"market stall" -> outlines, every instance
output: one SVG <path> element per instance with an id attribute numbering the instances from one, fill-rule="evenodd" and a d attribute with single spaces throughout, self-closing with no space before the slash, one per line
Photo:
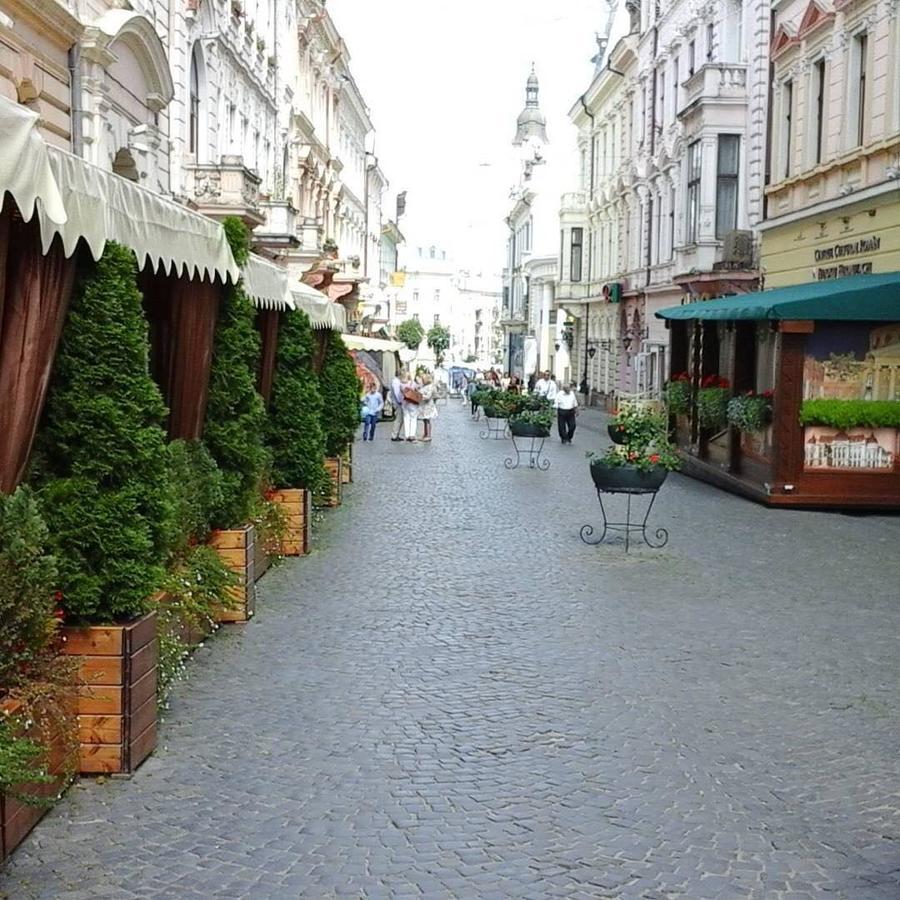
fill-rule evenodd
<path id="1" fill-rule="evenodd" d="M 671 329 L 671 370 L 667 396 L 676 439 L 685 461 L 685 472 L 771 505 L 788 506 L 900 508 L 900 272 L 834 279 L 670 308 L 658 312 Z"/>

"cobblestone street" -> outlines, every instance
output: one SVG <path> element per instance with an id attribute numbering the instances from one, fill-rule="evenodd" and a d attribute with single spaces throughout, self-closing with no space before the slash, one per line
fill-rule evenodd
<path id="1" fill-rule="evenodd" d="M 157 752 L 131 780 L 83 781 L 49 814 L 12 860 L 0 886 L 10 898 L 283 898 L 370 897 L 549 898 L 836 898 L 894 900 L 900 895 L 900 555 L 900 517 L 770 511 L 677 475 L 668 479 L 651 523 L 669 528 L 671 540 L 663 550 L 583 545 L 577 531 L 600 513 L 583 451 L 603 445 L 598 414 L 583 415 L 573 448 L 549 444 L 550 471 L 505 470 L 510 442 L 480 440 L 479 428 L 455 402 L 440 411 L 433 445 L 394 445 L 382 424 L 374 444 L 355 444 L 355 484 L 317 533 L 314 556 L 284 564 L 262 580 L 256 620 L 224 630 L 197 652 L 187 681 L 176 688 Z"/>

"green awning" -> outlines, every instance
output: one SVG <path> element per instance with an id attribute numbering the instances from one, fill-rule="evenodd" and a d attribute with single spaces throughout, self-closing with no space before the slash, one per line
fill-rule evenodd
<path id="1" fill-rule="evenodd" d="M 856 321 L 900 321 L 900 272 L 860 275 L 809 283 L 667 308 L 657 312 L 657 317 L 670 320 L 781 320 Z"/>

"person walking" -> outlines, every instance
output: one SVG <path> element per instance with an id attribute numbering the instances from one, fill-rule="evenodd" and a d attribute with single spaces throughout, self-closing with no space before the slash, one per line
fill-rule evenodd
<path id="1" fill-rule="evenodd" d="M 422 378 L 422 384 L 420 391 L 422 399 L 418 408 L 418 418 L 422 423 L 423 431 L 422 442 L 431 442 L 433 422 L 437 417 L 438 413 L 435 398 L 435 388 L 432 377 L 425 373 Z"/>
<path id="2" fill-rule="evenodd" d="M 559 392 L 559 388 L 555 379 L 549 371 L 544 373 L 547 381 L 546 399 L 552 403 L 554 405 Z"/>
<path id="3" fill-rule="evenodd" d="M 402 398 L 403 426 L 406 442 L 413 442 L 417 441 L 418 419 L 418 411 L 421 398 L 417 382 L 410 379 L 407 371 L 406 376 L 407 380 L 402 384 Z"/>
<path id="4" fill-rule="evenodd" d="M 539 377 L 535 383 L 532 391 L 541 397 L 546 397 L 549 384 L 547 377 L 548 373 L 541 372 Z"/>
<path id="5" fill-rule="evenodd" d="M 558 431 L 562 444 L 571 444 L 576 428 L 576 418 L 578 410 L 578 401 L 572 384 L 565 384 L 560 392 L 556 395 L 555 404 L 557 411 L 557 417 Z"/>
<path id="6" fill-rule="evenodd" d="M 363 411 L 363 441 L 373 441 L 374 439 L 376 425 L 380 417 L 384 406 L 384 402 L 380 390 L 373 384 L 363 399 L 362 403 Z"/>
<path id="7" fill-rule="evenodd" d="M 391 383 L 391 398 L 395 416 L 392 428 L 391 439 L 394 442 L 402 441 L 404 430 L 403 401 L 403 383 L 409 380 L 409 373 L 403 369 L 399 374 L 394 376 Z"/>

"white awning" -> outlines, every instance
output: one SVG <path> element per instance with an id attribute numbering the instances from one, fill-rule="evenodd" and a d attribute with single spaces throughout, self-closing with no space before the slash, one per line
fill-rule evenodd
<path id="1" fill-rule="evenodd" d="M 238 280 L 240 272 L 232 255 L 221 224 L 71 154 L 46 144 L 37 131 L 38 115 L 4 98 L 0 98 L 0 194 L 9 191 L 26 221 L 37 211 L 45 253 L 56 235 L 60 235 L 66 256 L 73 254 L 80 238 L 85 240 L 95 260 L 101 257 L 107 240 L 114 240 L 133 250 L 141 266 L 147 263 L 192 276 Z"/>
<path id="2" fill-rule="evenodd" d="M 287 269 L 251 252 L 242 270 L 245 291 L 257 308 L 270 309 L 295 308 L 293 298 L 288 288 L 288 274 Z"/>
<path id="3" fill-rule="evenodd" d="M 66 224 L 67 215 L 59 188 L 50 165 L 47 147 L 37 130 L 39 116 L 22 106 L 0 97 L 0 201 L 5 191 L 11 194 L 24 220 L 31 221 L 38 200 L 48 220 L 57 224 Z"/>
<path id="4" fill-rule="evenodd" d="M 344 335 L 343 340 L 349 350 L 362 350 L 372 352 L 384 352 L 395 353 L 407 347 L 403 342 L 376 338 L 351 335 Z"/>
<path id="5" fill-rule="evenodd" d="M 343 306 L 330 300 L 326 295 L 301 282 L 291 286 L 291 292 L 295 308 L 302 310 L 307 314 L 314 329 L 329 329 L 340 332 L 346 331 L 346 311 Z"/>

